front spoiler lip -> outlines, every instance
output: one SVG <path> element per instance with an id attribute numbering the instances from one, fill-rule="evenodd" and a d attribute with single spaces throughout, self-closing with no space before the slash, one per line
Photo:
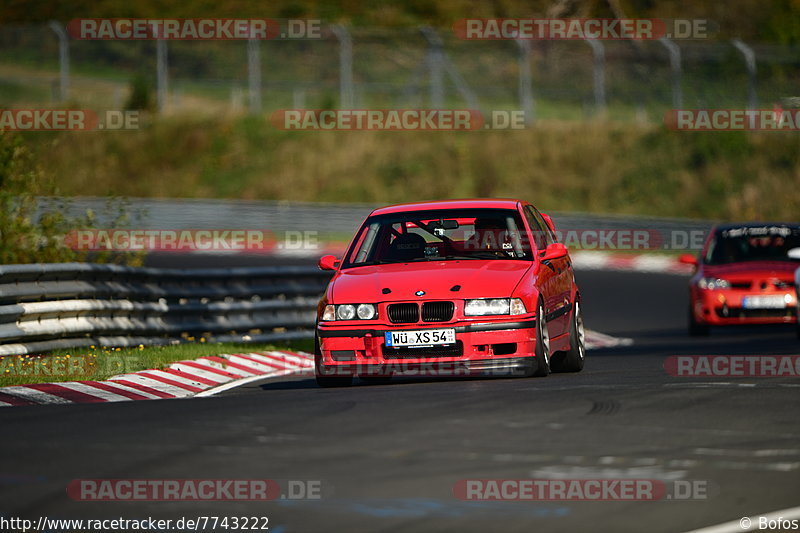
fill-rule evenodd
<path id="1" fill-rule="evenodd" d="M 536 318 L 510 322 L 501 322 L 479 323 L 457 326 L 450 326 L 446 324 L 434 325 L 430 323 L 420 324 L 406 324 L 401 327 L 396 328 L 374 329 L 347 329 L 329 328 L 318 327 L 317 330 L 320 338 L 341 337 L 364 337 L 368 336 L 377 337 L 383 337 L 386 331 L 395 331 L 411 329 L 455 329 L 456 334 L 462 333 L 473 333 L 477 332 L 511 330 L 526 329 L 536 328 L 537 320 Z"/>

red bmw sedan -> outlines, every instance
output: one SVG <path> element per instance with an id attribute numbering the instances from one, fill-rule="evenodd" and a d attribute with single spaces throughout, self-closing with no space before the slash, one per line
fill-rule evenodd
<path id="1" fill-rule="evenodd" d="M 579 372 L 584 366 L 585 350 L 581 300 L 566 246 L 557 242 L 552 220 L 525 201 L 506 199 L 477 199 L 415 203 L 375 209 L 364 221 L 341 260 L 331 255 L 320 258 L 319 267 L 335 272 L 319 305 L 316 332 L 316 379 L 321 386 L 346 386 L 357 376 L 368 381 L 385 381 L 395 375 L 455 376 L 464 375 L 501 375 L 546 376 L 552 371 Z"/>

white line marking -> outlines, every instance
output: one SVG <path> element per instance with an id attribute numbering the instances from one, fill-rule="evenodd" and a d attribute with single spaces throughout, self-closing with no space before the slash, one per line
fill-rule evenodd
<path id="1" fill-rule="evenodd" d="M 237 380 L 212 388 L 206 390 L 196 394 L 195 397 L 209 397 L 233 388 L 245 385 L 262 379 L 287 375 L 294 374 L 295 370 L 279 370 L 272 373 L 254 376 Z"/>
<path id="2" fill-rule="evenodd" d="M 759 530 L 759 518 L 764 517 L 767 521 L 780 519 L 785 520 L 800 519 L 800 506 L 786 509 L 763 514 L 750 515 L 742 518 L 723 523 L 689 531 L 688 533 L 735 533 Z"/>

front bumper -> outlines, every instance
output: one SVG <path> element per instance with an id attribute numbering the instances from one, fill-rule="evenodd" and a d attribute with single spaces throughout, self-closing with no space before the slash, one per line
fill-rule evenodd
<path id="1" fill-rule="evenodd" d="M 385 375 L 390 374 L 440 376 L 448 377 L 454 376 L 516 373 L 523 370 L 534 356 L 536 341 L 536 317 L 522 318 L 517 317 L 513 320 L 442 324 L 404 324 L 403 327 L 383 325 L 370 328 L 321 324 L 317 328 L 320 344 L 320 352 L 317 363 L 317 372 L 326 375 Z M 409 330 L 440 329 L 455 328 L 456 345 L 424 348 L 393 348 L 385 346 L 384 332 Z"/>
<path id="2" fill-rule="evenodd" d="M 715 290 L 696 289 L 693 295 L 692 308 L 696 322 L 713 325 L 762 324 L 789 324 L 797 322 L 797 300 L 794 290 L 783 291 L 757 292 L 719 289 Z M 785 305 L 780 308 L 744 308 L 744 298 L 755 296 L 759 297 L 768 296 L 784 297 Z"/>

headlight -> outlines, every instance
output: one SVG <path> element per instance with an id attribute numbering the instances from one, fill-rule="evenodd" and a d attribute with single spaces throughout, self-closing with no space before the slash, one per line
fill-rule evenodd
<path id="1" fill-rule="evenodd" d="M 716 278 L 704 277 L 699 280 L 697 284 L 699 288 L 712 290 L 729 288 L 730 284 L 727 280 Z"/>
<path id="2" fill-rule="evenodd" d="M 336 318 L 339 320 L 352 320 L 355 316 L 356 310 L 354 305 L 345 304 L 343 305 L 338 305 L 336 309 Z"/>
<path id="3" fill-rule="evenodd" d="M 374 319 L 377 314 L 376 307 L 372 304 L 359 304 L 357 308 L 357 315 L 359 319 L 366 320 Z"/>
<path id="4" fill-rule="evenodd" d="M 527 311 L 524 304 L 521 299 L 517 298 L 512 299 L 502 298 L 497 298 L 493 299 L 481 299 L 465 300 L 464 316 L 512 315 L 525 314 Z"/>
<path id="5" fill-rule="evenodd" d="M 377 307 L 373 304 L 343 304 L 339 305 L 326 305 L 322 316 L 321 320 L 325 321 L 344 320 L 370 320 L 377 317 Z"/>

